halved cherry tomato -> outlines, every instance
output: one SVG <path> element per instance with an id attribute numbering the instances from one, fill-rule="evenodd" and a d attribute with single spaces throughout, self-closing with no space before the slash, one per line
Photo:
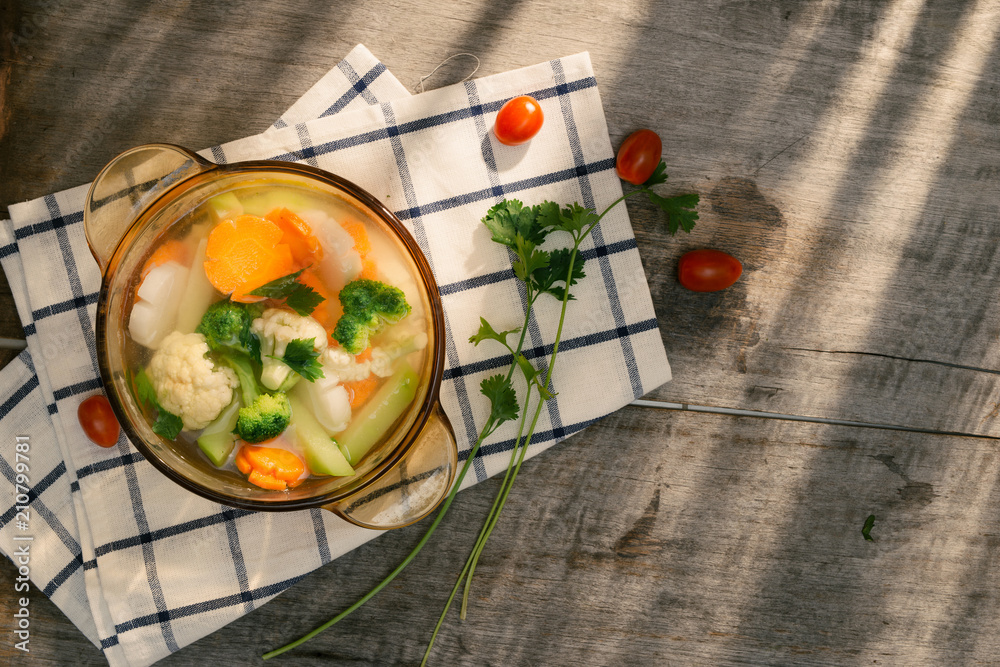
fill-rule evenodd
<path id="1" fill-rule="evenodd" d="M 102 393 L 85 399 L 78 408 L 78 419 L 85 433 L 90 440 L 102 447 L 109 448 L 114 446 L 118 439 L 120 428 L 107 398 Z"/>
<path id="2" fill-rule="evenodd" d="M 496 137 L 503 145 L 518 145 L 527 142 L 537 134 L 543 124 L 544 116 L 540 105 L 534 98 L 525 95 L 516 97 L 505 103 L 498 113 L 493 130 Z"/>
<path id="3" fill-rule="evenodd" d="M 620 178 L 635 185 L 641 185 L 652 175 L 661 159 L 662 151 L 662 143 L 660 137 L 652 130 L 640 129 L 628 136 L 619 148 L 617 155 L 616 170 Z"/>
<path id="4" fill-rule="evenodd" d="M 741 263 L 735 258 L 722 251 L 709 249 L 702 249 L 688 252 L 681 257 L 678 266 L 678 278 L 681 285 L 690 290 L 698 292 L 713 292 L 727 288 L 736 282 L 742 273 L 743 268 Z"/>

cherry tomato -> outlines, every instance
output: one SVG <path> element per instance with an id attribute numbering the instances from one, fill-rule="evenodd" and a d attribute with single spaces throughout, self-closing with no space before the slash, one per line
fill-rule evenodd
<path id="1" fill-rule="evenodd" d="M 537 134 L 543 123 L 544 118 L 542 110 L 538 102 L 530 96 L 518 96 L 505 103 L 498 113 L 493 130 L 496 137 L 504 145 L 518 145 L 527 142 Z"/>
<path id="2" fill-rule="evenodd" d="M 690 290 L 698 292 L 713 292 L 727 288 L 736 282 L 742 273 L 743 268 L 741 263 L 735 258 L 721 251 L 709 249 L 702 249 L 688 252 L 681 257 L 678 266 L 678 278 L 681 285 Z"/>
<path id="3" fill-rule="evenodd" d="M 85 433 L 90 440 L 102 447 L 108 448 L 114 446 L 118 439 L 120 428 L 108 400 L 102 393 L 85 399 L 78 408 L 78 419 Z"/>
<path id="4" fill-rule="evenodd" d="M 640 129 L 628 136 L 619 148 L 617 155 L 616 170 L 620 178 L 635 185 L 641 185 L 652 175 L 661 159 L 662 149 L 662 143 L 660 137 L 652 130 Z"/>

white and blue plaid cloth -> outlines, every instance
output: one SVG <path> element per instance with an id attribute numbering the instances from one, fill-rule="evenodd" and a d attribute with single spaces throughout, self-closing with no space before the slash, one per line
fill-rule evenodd
<path id="1" fill-rule="evenodd" d="M 13 291 L 29 348 L 0 373 L 0 549 L 15 561 L 28 545 L 30 578 L 115 665 L 148 665 L 256 608 L 314 569 L 380 534 L 354 527 L 322 509 L 274 515 L 228 508 L 189 493 L 162 476 L 122 437 L 115 448 L 102 449 L 87 441 L 76 419 L 78 403 L 101 390 L 95 355 L 94 321 L 101 276 L 83 237 L 82 208 L 87 185 L 10 207 L 11 219 L 0 224 L 0 259 Z M 385 202 L 407 226 L 430 261 L 442 294 L 448 328 L 442 403 L 454 427 L 463 462 L 487 414 L 489 402 L 477 392 L 481 380 L 510 363 L 497 346 L 468 344 L 484 314 L 498 330 L 516 328 L 522 318 L 523 300 L 506 249 L 494 243 L 480 220 L 489 207 L 504 198 L 581 204 L 601 210 L 622 194 L 594 73 L 586 53 L 411 96 L 376 58 L 360 44 L 265 133 L 202 152 L 219 163 L 262 158 L 303 162 L 343 175 Z M 603 219 L 584 249 L 586 278 L 574 289 L 553 383 L 558 396 L 543 411 L 528 456 L 534 455 L 669 380 L 670 372 L 635 240 L 623 205 Z M 507 98 L 528 93 L 540 101 L 546 118 L 541 132 L 526 146 L 502 147 L 490 133 L 495 115 Z M 465 487 L 505 469 L 516 426 L 508 422 L 482 446 Z M 539 300 L 525 355 L 543 367 L 554 337 L 558 303 Z M 18 488 L 17 463 L 26 463 L 27 471 Z"/>

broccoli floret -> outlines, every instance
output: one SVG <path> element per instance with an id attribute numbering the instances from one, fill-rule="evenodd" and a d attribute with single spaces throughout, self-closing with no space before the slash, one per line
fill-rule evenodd
<path id="1" fill-rule="evenodd" d="M 247 406 L 240 408 L 236 428 L 237 433 L 243 441 L 250 443 L 256 443 L 271 439 L 279 435 L 288 427 L 291 416 L 291 409 L 287 396 L 283 393 L 268 394 L 263 393 Z"/>
<path id="2" fill-rule="evenodd" d="M 242 406 L 239 410 L 235 431 L 242 440 L 249 443 L 261 442 L 275 437 L 284 431 L 290 422 L 291 412 L 287 397 L 282 393 L 269 394 L 260 390 L 254 365 L 260 362 L 260 343 L 258 338 L 251 330 L 251 323 L 262 314 L 263 307 L 253 304 L 241 304 L 226 300 L 215 303 L 206 312 L 196 331 L 204 335 L 210 349 L 217 354 L 221 361 L 235 371 L 238 380 Z"/>
<path id="3" fill-rule="evenodd" d="M 368 347 L 369 338 L 383 329 L 386 325 L 398 322 L 408 315 L 411 309 L 400 289 L 375 280 L 359 279 L 347 284 L 338 294 L 344 313 L 338 321 L 333 334 L 334 339 L 346 350 L 352 354 L 358 354 Z"/>
<path id="4" fill-rule="evenodd" d="M 251 324 L 255 318 L 260 317 L 263 310 L 262 306 L 255 304 L 244 304 L 224 300 L 215 303 L 206 311 L 195 332 L 203 334 L 210 349 L 219 353 L 236 352 L 247 355 L 256 362 L 260 363 L 260 344 L 258 338 L 251 330 Z"/>
<path id="5" fill-rule="evenodd" d="M 287 397 L 282 392 L 270 393 L 262 392 L 256 378 L 253 365 L 248 355 L 237 352 L 229 352 L 222 355 L 224 362 L 235 371 L 238 379 L 242 406 L 239 410 L 235 431 L 241 440 L 250 443 L 258 443 L 276 437 L 286 429 L 290 422 L 291 412 Z"/>

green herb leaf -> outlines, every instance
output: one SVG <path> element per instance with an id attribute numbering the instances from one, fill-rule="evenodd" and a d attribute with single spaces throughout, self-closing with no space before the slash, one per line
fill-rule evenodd
<path id="1" fill-rule="evenodd" d="M 250 292 L 250 295 L 276 299 L 286 297 L 298 289 L 302 286 L 298 281 L 298 278 L 305 269 L 302 269 L 298 271 L 276 279 L 265 284 Z"/>
<path id="2" fill-rule="evenodd" d="M 685 232 L 690 232 L 699 216 L 696 210 L 699 200 L 699 194 L 685 194 L 667 198 L 658 195 L 652 192 L 646 193 L 651 201 L 668 215 L 668 231 L 672 235 L 682 228 Z"/>
<path id="3" fill-rule="evenodd" d="M 869 515 L 867 518 L 861 531 L 863 536 L 866 541 L 874 541 L 874 538 L 871 537 L 870 532 L 874 525 L 875 521 L 875 515 Z"/>
<path id="4" fill-rule="evenodd" d="M 502 375 L 498 374 L 484 379 L 481 384 L 481 392 L 490 400 L 491 406 L 490 418 L 497 424 L 517 418 L 519 410 L 515 392 L 509 380 Z"/>
<path id="5" fill-rule="evenodd" d="M 307 267 L 293 273 L 273 280 L 250 292 L 251 295 L 274 299 L 285 299 L 286 304 L 302 317 L 310 316 L 317 306 L 326 299 L 310 287 L 298 281 L 299 277 Z"/>
<path id="6" fill-rule="evenodd" d="M 169 412 L 158 406 L 158 412 L 156 420 L 152 428 L 153 432 L 169 440 L 175 440 L 183 428 L 183 423 L 180 417 Z"/>
<path id="7" fill-rule="evenodd" d="M 542 382 L 542 377 L 538 370 L 531 364 L 523 354 L 516 354 L 515 359 L 517 364 L 529 385 L 534 385 L 538 390 L 543 400 L 547 400 L 555 396 Z"/>
<path id="8" fill-rule="evenodd" d="M 278 359 L 287 365 L 290 369 L 312 383 L 317 379 L 325 377 L 322 366 L 318 360 L 320 353 L 315 347 L 315 338 L 310 339 L 294 339 L 287 344 L 285 354 L 281 357 L 273 355 L 267 355 L 271 358 Z"/>
<path id="9" fill-rule="evenodd" d="M 145 370 L 141 369 L 134 378 L 135 390 L 135 395 L 138 403 L 156 410 L 157 415 L 152 428 L 153 432 L 169 440 L 175 440 L 183 428 L 183 422 L 180 417 L 164 409 L 159 402 L 154 388 Z"/>
<path id="10" fill-rule="evenodd" d="M 565 293 L 565 283 L 569 270 L 569 263 L 572 256 L 572 250 L 568 248 L 562 248 L 553 251 L 550 255 L 550 260 L 547 266 L 535 271 L 532 275 L 533 284 L 539 292 L 547 292 L 562 301 Z M 584 258 L 578 252 L 573 263 L 572 275 L 569 284 L 570 288 L 586 276 L 583 270 Z M 571 293 L 568 300 L 574 299 Z M 561 281 L 564 285 L 556 285 Z"/>
<path id="11" fill-rule="evenodd" d="M 512 263 L 512 267 L 516 277 L 523 282 L 528 282 L 530 276 L 537 270 L 542 269 L 549 265 L 549 253 L 546 251 L 537 250 L 532 242 L 528 241 L 519 234 L 516 237 L 516 253 L 517 257 Z"/>
<path id="12" fill-rule="evenodd" d="M 661 160 L 651 175 L 641 186 L 645 188 L 660 184 L 665 183 L 668 177 L 666 173 L 666 166 L 665 161 Z"/>
<path id="13" fill-rule="evenodd" d="M 310 287 L 300 283 L 297 289 L 290 293 L 285 300 L 286 304 L 302 317 L 310 316 L 319 305 L 326 299 Z"/>
<path id="14" fill-rule="evenodd" d="M 520 332 L 520 328 L 499 332 L 495 331 L 491 325 L 481 316 L 481 323 L 479 331 L 473 336 L 469 338 L 469 342 L 477 346 L 481 342 L 485 340 L 496 340 L 509 349 L 506 339 L 509 334 Z"/>
<path id="15" fill-rule="evenodd" d="M 506 246 L 516 251 L 517 245 L 516 238 L 518 234 L 534 245 L 541 245 L 547 234 L 547 230 L 538 222 L 538 207 L 526 207 L 517 199 L 503 201 L 493 206 L 482 220 L 484 224 L 491 232 L 493 241 Z"/>

